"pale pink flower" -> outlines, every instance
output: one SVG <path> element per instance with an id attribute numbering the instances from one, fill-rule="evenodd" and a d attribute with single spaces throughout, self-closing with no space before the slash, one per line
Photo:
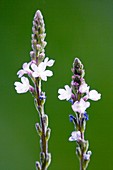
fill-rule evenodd
<path id="1" fill-rule="evenodd" d="M 95 90 L 90 90 L 92 91 L 88 91 L 90 92 L 86 95 L 88 95 L 88 99 L 90 99 L 96 101 L 100 99 L 101 98 L 101 94 L 99 93 Z"/>
<path id="2" fill-rule="evenodd" d="M 90 106 L 90 103 L 85 101 L 81 98 L 80 101 L 76 101 L 72 106 L 73 111 L 75 112 L 84 113 L 86 109 Z"/>
<path id="3" fill-rule="evenodd" d="M 21 77 L 21 82 L 16 82 L 14 84 L 15 85 L 15 89 L 17 91 L 17 93 L 26 93 L 27 91 L 29 91 L 30 87 L 29 81 L 28 78 L 25 77 Z M 21 83 L 22 82 L 22 83 Z"/>
<path id="4" fill-rule="evenodd" d="M 79 90 L 79 92 L 82 93 L 87 93 L 89 90 L 89 86 L 84 82 L 80 85 Z"/>
<path id="5" fill-rule="evenodd" d="M 32 65 L 31 63 L 31 67 L 33 71 L 32 76 L 35 77 L 40 77 L 42 80 L 47 81 L 47 77 L 51 77 L 53 74 L 53 72 L 49 70 L 46 70 L 46 65 L 47 67 L 46 63 L 42 62 L 37 66 L 37 65 L 33 63 Z"/>
<path id="6" fill-rule="evenodd" d="M 81 135 L 80 131 L 75 131 L 71 133 L 71 137 L 69 137 L 69 141 L 81 141 L 82 139 L 81 140 Z"/>
<path id="7" fill-rule="evenodd" d="M 66 88 L 64 89 L 60 89 L 58 90 L 59 96 L 57 97 L 61 100 L 69 100 L 70 99 L 72 94 L 71 89 L 68 85 L 63 86 Z"/>
<path id="8" fill-rule="evenodd" d="M 29 67 L 30 67 L 31 63 L 31 62 L 27 63 L 24 63 L 22 67 L 24 69 L 19 70 L 17 73 L 17 74 L 19 78 L 23 76 L 24 74 L 28 74 L 28 75 L 32 74 L 32 72 Z"/>

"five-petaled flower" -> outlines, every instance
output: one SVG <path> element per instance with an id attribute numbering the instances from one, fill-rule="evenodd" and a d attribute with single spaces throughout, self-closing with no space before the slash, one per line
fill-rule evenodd
<path id="1" fill-rule="evenodd" d="M 79 92 L 82 93 L 87 93 L 89 90 L 89 86 L 84 82 L 80 85 L 79 90 Z"/>
<path id="2" fill-rule="evenodd" d="M 90 106 L 90 103 L 85 101 L 81 98 L 80 101 L 76 101 L 72 106 L 73 111 L 75 112 L 84 113 L 86 109 Z"/>
<path id="3" fill-rule="evenodd" d="M 20 78 L 25 74 L 31 75 L 32 73 L 32 72 L 29 67 L 30 67 L 31 63 L 31 62 L 27 63 L 24 63 L 22 67 L 24 69 L 19 70 L 17 73 L 18 77 Z"/>
<path id="4" fill-rule="evenodd" d="M 74 131 L 71 133 L 71 137 L 69 137 L 69 141 L 78 141 L 78 142 L 82 140 L 81 137 L 81 132 L 79 131 Z"/>
<path id="5" fill-rule="evenodd" d="M 95 90 L 92 90 L 88 92 L 86 96 L 89 98 L 87 99 L 90 99 L 94 101 L 96 101 L 100 99 L 101 98 L 101 94 L 99 93 Z"/>
<path id="6" fill-rule="evenodd" d="M 67 100 L 68 101 L 71 97 L 72 94 L 71 89 L 68 85 L 63 86 L 66 88 L 64 89 L 60 89 L 58 90 L 59 96 L 57 97 L 61 100 Z"/>
<path id="7" fill-rule="evenodd" d="M 16 89 L 17 93 L 25 93 L 30 90 L 29 90 L 31 86 L 30 86 L 28 78 L 25 77 L 21 77 L 21 82 L 16 82 L 14 84 L 15 85 L 15 89 Z M 22 82 L 22 83 L 21 83 Z"/>
<path id="8" fill-rule="evenodd" d="M 33 69 L 32 76 L 36 78 L 36 77 L 40 77 L 43 81 L 47 81 L 47 77 L 51 77 L 53 74 L 53 72 L 49 70 L 46 70 L 47 65 L 48 66 L 50 67 L 54 64 L 54 60 L 49 60 L 48 62 L 48 58 L 45 58 L 44 62 L 42 62 L 37 66 L 36 64 L 32 63 L 34 64 L 31 64 L 32 71 Z"/>

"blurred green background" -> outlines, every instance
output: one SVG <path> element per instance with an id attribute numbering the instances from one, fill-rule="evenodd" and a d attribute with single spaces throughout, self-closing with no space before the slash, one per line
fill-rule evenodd
<path id="1" fill-rule="evenodd" d="M 31 36 L 32 20 L 37 9 L 41 10 L 43 14 L 46 26 L 46 31 L 47 35 L 46 40 L 48 44 L 46 48 L 46 55 L 51 58 L 56 60 L 54 67 L 52 69 L 54 72 L 54 76 L 48 79 L 48 83 L 43 83 L 43 90 L 47 93 L 46 112 L 49 116 L 49 125 L 52 129 L 51 138 L 49 144 L 49 150 L 52 154 L 52 163 L 48 170 L 79 170 L 79 165 L 78 160 L 75 154 L 75 142 L 69 142 L 68 139 L 73 129 L 73 124 L 69 122 L 68 116 L 72 113 L 70 103 L 58 100 L 57 95 L 58 88 L 62 88 L 66 84 L 70 84 L 72 74 L 71 69 L 74 57 L 78 56 L 82 61 L 85 67 L 86 73 L 86 82 L 90 85 L 92 89 L 97 89 L 102 95 L 102 100 L 95 102 L 91 102 L 91 106 L 88 110 L 88 112 L 90 119 L 87 123 L 86 139 L 89 139 L 90 143 L 90 148 L 93 153 L 88 169 L 91 170 L 113 170 L 113 0 L 30 0 L 18 1 L 16 0 L 0 0 L 0 48 L 1 62 L 0 71 L 1 75 L 0 80 L 0 150 L 0 170 L 35 170 L 35 161 L 39 159 L 39 138 L 35 129 L 35 124 L 38 120 L 37 112 L 34 107 L 33 99 L 29 93 L 20 95 L 15 92 L 13 83 L 18 80 L 16 73 L 21 67 L 24 62 L 30 60 L 29 53 L 31 49 Z"/>

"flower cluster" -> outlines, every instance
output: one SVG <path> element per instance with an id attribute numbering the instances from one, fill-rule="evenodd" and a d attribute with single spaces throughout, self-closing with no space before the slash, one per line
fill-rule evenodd
<path id="1" fill-rule="evenodd" d="M 22 67 L 22 69 L 17 72 L 18 77 L 21 78 L 21 84 L 20 82 L 16 82 L 14 83 L 17 93 L 25 93 L 28 91 L 33 92 L 33 87 L 31 86 L 27 77 L 24 77 L 25 74 L 29 76 L 33 82 L 34 83 L 36 78 L 38 78 L 44 81 L 47 81 L 47 77 L 51 77 L 53 74 L 53 72 L 49 70 L 46 70 L 47 66 L 49 67 L 53 66 L 54 62 L 54 60 L 49 60 L 49 59 L 47 56 L 45 59 L 45 51 L 44 49 L 46 45 L 47 44 L 45 40 L 44 40 L 46 36 L 45 30 L 45 26 L 44 22 L 43 17 L 40 11 L 38 10 L 35 15 L 34 17 L 32 31 L 33 31 L 32 38 L 32 42 L 31 40 L 32 46 L 32 51 L 30 52 L 31 60 L 29 63 L 24 63 Z"/>
<path id="2" fill-rule="evenodd" d="M 88 151 L 88 147 L 89 143 L 84 138 L 84 134 L 86 126 L 86 121 L 89 119 L 86 110 L 89 106 L 90 108 L 90 104 L 89 100 L 97 101 L 101 98 L 101 94 L 99 93 L 95 90 L 90 90 L 90 86 L 87 85 L 84 78 L 85 72 L 83 66 L 83 65 L 79 59 L 77 58 L 75 58 L 73 65 L 72 71 L 73 73 L 71 84 L 71 86 L 65 85 L 65 89 L 59 89 L 58 92 L 59 93 L 58 98 L 61 100 L 66 100 L 71 102 L 72 104 L 71 106 L 76 116 L 70 115 L 70 121 L 74 123 L 75 129 L 76 130 L 71 133 L 71 138 L 70 136 L 69 141 L 76 141 L 78 146 L 76 149 L 77 150 L 76 152 L 78 156 L 81 161 L 82 166 L 86 167 L 84 168 L 85 170 L 87 166 L 90 159 L 91 151 Z"/>
<path id="3" fill-rule="evenodd" d="M 32 47 L 32 51 L 30 52 L 31 60 L 31 61 L 27 63 L 27 62 L 22 65 L 22 69 L 20 69 L 17 73 L 18 76 L 21 80 L 21 82 L 16 82 L 14 83 L 16 92 L 18 93 L 22 93 L 31 92 L 34 98 L 35 106 L 39 116 L 40 122 L 41 123 L 36 123 L 36 129 L 40 137 L 40 146 L 41 150 L 40 155 L 40 162 L 37 161 L 36 164 L 36 169 L 39 170 L 47 169 L 48 165 L 49 166 L 51 159 L 51 155 L 52 154 L 48 153 L 48 142 L 50 135 L 50 128 L 48 128 L 48 117 L 44 112 L 44 104 L 46 99 L 45 92 L 42 92 L 41 85 L 41 81 L 47 81 L 47 78 L 52 76 L 53 74 L 54 73 L 46 68 L 49 67 L 53 66 L 53 65 L 55 61 L 46 57 L 45 59 L 45 49 L 44 49 L 46 45 L 47 44 L 45 40 L 44 41 L 46 35 L 45 30 L 45 26 L 44 22 L 43 17 L 40 11 L 38 10 L 35 15 L 34 17 L 32 31 L 33 31 L 32 36 L 32 42 L 31 40 Z M 32 83 L 33 85 L 30 84 Z"/>
<path id="4" fill-rule="evenodd" d="M 36 62 L 37 61 L 33 60 L 32 61 L 28 63 L 24 63 L 22 67 L 22 69 L 17 72 L 18 77 L 21 78 L 21 82 L 23 83 L 17 82 L 14 83 L 16 91 L 18 92 L 16 93 L 24 93 L 28 91 L 33 92 L 33 88 L 30 84 L 28 78 L 23 76 L 25 74 L 27 74 L 31 79 L 32 80 L 36 79 L 34 78 L 39 78 L 44 81 L 47 81 L 47 77 L 51 77 L 53 74 L 53 72 L 49 70 L 46 70 L 47 65 L 49 67 L 53 66 L 54 62 L 55 61 L 51 59 L 50 61 L 48 57 L 47 56 L 43 62 L 42 62 L 37 66 Z"/>

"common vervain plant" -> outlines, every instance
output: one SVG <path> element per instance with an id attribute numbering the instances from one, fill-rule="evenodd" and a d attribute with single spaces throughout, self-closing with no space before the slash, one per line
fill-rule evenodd
<path id="1" fill-rule="evenodd" d="M 30 62 L 26 63 L 26 62 L 23 64 L 22 69 L 17 72 L 18 77 L 21 78 L 21 82 L 16 82 L 14 83 L 17 93 L 25 93 L 28 91 L 31 93 L 34 98 L 34 103 L 39 116 L 40 122 L 35 125 L 40 138 L 40 149 L 41 147 L 40 156 L 40 161 L 36 161 L 36 169 L 39 170 L 47 170 L 49 165 L 51 161 L 51 155 L 48 151 L 48 142 L 50 135 L 51 130 L 48 126 L 48 117 L 44 110 L 44 106 L 46 99 L 46 97 L 45 92 L 42 91 L 41 82 L 43 81 L 47 81 L 47 78 L 52 76 L 53 72 L 45 68 L 50 67 L 54 64 L 54 60 L 49 60 L 48 56 L 45 59 L 45 47 L 47 43 L 45 40 L 46 35 L 45 30 L 45 26 L 44 22 L 43 17 L 40 11 L 38 10 L 35 15 L 33 21 L 32 34 L 32 38 L 31 42 L 32 46 L 32 49 L 30 53 L 31 58 Z M 32 82 L 32 86 L 31 84 L 30 82 Z"/>
<path id="2" fill-rule="evenodd" d="M 76 141 L 76 153 L 79 159 L 80 165 L 80 170 L 86 170 L 87 167 L 90 160 L 90 157 L 92 153 L 89 149 L 89 144 L 88 140 L 86 140 L 84 135 L 85 133 L 86 127 L 86 123 L 89 118 L 88 119 L 88 115 L 86 111 L 87 108 L 90 107 L 90 103 L 89 100 L 97 101 L 98 100 L 101 98 L 101 94 L 99 93 L 95 90 L 90 90 L 90 88 L 86 83 L 85 79 L 84 78 L 85 72 L 83 66 L 83 65 L 79 59 L 75 57 L 72 70 L 73 75 L 72 76 L 71 86 L 65 85 L 65 89 L 59 89 L 58 92 L 59 93 L 58 98 L 61 100 L 65 100 L 70 101 L 72 109 L 74 113 L 74 115 L 69 115 L 71 123 L 72 121 L 74 125 L 74 130 L 71 134 L 71 137 L 69 137 L 69 141 Z"/>

